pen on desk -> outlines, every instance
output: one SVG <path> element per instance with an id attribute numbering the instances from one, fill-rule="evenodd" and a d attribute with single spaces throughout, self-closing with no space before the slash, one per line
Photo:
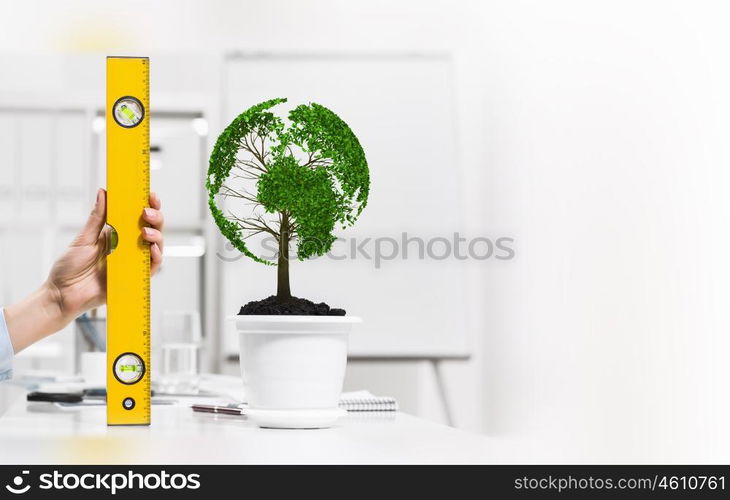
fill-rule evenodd
<path id="1" fill-rule="evenodd" d="M 245 415 L 244 410 L 236 406 L 219 406 L 213 405 L 195 404 L 191 406 L 193 411 L 197 412 L 216 413 L 234 415 Z"/>

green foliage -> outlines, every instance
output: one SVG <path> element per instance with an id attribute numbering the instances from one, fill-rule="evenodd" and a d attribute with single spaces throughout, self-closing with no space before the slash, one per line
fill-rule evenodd
<path id="1" fill-rule="evenodd" d="M 217 140 L 210 158 L 206 187 L 209 193 L 209 205 L 212 215 L 222 234 L 232 243 L 235 248 L 254 260 L 266 264 L 271 264 L 250 252 L 240 234 L 240 224 L 227 218 L 223 212 L 218 207 L 215 199 L 236 163 L 238 153 L 241 147 L 241 141 L 243 137 L 253 133 L 261 137 L 273 138 L 283 130 L 284 126 L 282 120 L 267 110 L 287 100 L 279 98 L 266 101 L 251 107 L 236 118 L 230 124 L 221 134 Z"/>
<path id="2" fill-rule="evenodd" d="M 326 253 L 336 239 L 333 233 L 337 224 L 346 227 L 354 223 L 366 205 L 369 192 L 369 172 L 364 152 L 357 138 L 347 124 L 332 111 L 316 103 L 298 106 L 289 113 L 289 127 L 269 109 L 287 100 L 280 98 L 260 103 L 241 113 L 220 135 L 211 155 L 206 186 L 209 193 L 209 206 L 221 233 L 242 253 L 259 262 L 271 264 L 251 252 L 244 241 L 250 234 L 269 233 L 279 241 L 282 236 L 280 224 L 284 214 L 290 222 L 290 235 L 297 243 L 297 257 L 301 260 Z M 226 215 L 217 205 L 217 195 L 241 198 L 263 208 L 272 220 L 265 220 L 260 214 L 243 217 L 237 214 Z M 234 169 L 240 170 L 242 178 L 255 180 L 256 193 L 247 194 L 224 185 Z M 246 153 L 250 156 L 242 160 L 241 153 Z"/>

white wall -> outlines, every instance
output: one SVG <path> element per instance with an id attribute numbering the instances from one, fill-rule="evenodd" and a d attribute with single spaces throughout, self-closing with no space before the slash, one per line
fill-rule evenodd
<path id="1" fill-rule="evenodd" d="M 728 461 L 730 436 L 724 423 L 730 418 L 728 351 L 730 286 L 728 173 L 730 125 L 730 71 L 726 63 L 728 9 L 723 2 L 583 2 L 575 1 L 431 2 L 257 2 L 171 1 L 148 4 L 115 2 L 111 8 L 96 2 L 23 2 L 4 14 L 0 50 L 194 51 L 213 54 L 223 49 L 344 50 L 453 49 L 459 62 L 462 162 L 468 176 L 467 203 L 473 207 L 467 224 L 472 231 L 515 236 L 517 259 L 475 267 L 470 291 L 475 313 L 470 319 L 477 355 L 472 363 L 447 367 L 460 426 L 480 429 L 494 437 L 520 439 L 525 457 L 574 461 Z M 410 402 L 428 415 L 439 416 L 423 372 L 412 380 L 421 399 Z M 118 18 L 129 19 L 141 13 L 140 22 L 118 29 Z"/>
<path id="2" fill-rule="evenodd" d="M 488 327 L 485 338 L 486 429 L 489 433 L 533 436 L 555 444 L 561 455 L 626 461 L 699 460 L 728 456 L 728 302 L 730 298 L 728 169 L 729 100 L 727 94 L 730 72 L 722 61 L 730 38 L 722 21 L 728 13 L 717 4 L 664 2 L 596 3 L 537 2 L 529 6 L 493 7 L 484 15 L 482 60 L 486 62 L 485 194 L 482 209 L 487 227 L 511 227 L 519 239 L 518 260 L 513 267 L 491 274 L 487 287 Z"/>

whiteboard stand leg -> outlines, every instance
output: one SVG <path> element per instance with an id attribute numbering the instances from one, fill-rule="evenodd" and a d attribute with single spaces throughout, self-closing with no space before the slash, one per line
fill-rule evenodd
<path id="1" fill-rule="evenodd" d="M 447 425 L 453 427 L 454 423 L 447 392 L 445 382 L 441 368 L 441 364 L 442 360 L 434 358 L 430 360 L 432 365 L 439 394 L 441 401 Z"/>

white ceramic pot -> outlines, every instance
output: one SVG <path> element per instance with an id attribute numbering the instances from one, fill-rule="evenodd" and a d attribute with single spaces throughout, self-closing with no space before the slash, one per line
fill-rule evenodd
<path id="1" fill-rule="evenodd" d="M 353 324 L 361 321 L 358 317 L 340 316 L 266 316 L 249 315 L 234 317 L 239 336 L 241 369 L 249 409 L 247 413 L 259 426 L 301 428 L 328 427 L 343 413 L 338 407 L 346 368 L 348 335 Z"/>

